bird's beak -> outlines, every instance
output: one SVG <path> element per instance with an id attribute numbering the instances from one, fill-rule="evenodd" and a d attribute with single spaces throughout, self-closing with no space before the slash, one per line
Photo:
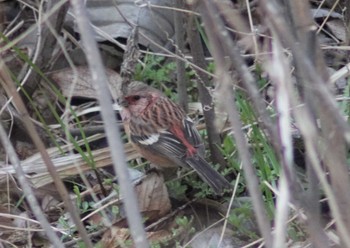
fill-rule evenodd
<path id="1" fill-rule="evenodd" d="M 128 102 L 125 98 L 118 98 L 117 101 L 118 105 L 119 105 L 125 108 L 128 107 L 129 103 Z"/>

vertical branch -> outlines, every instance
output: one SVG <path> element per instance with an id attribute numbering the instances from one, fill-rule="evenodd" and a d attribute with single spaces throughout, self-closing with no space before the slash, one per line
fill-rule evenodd
<path id="1" fill-rule="evenodd" d="M 18 181 L 31 209 L 32 209 L 33 213 L 36 218 L 40 223 L 46 233 L 48 238 L 54 247 L 64 247 L 60 240 L 53 230 L 41 209 L 40 205 L 35 197 L 34 193 L 31 187 L 21 166 L 20 161 L 12 144 L 8 137 L 0 119 L 0 138 L 3 149 L 4 148 L 9 159 L 16 172 Z M 8 75 L 6 72 L 6 68 L 4 63 L 0 62 L 0 78 L 1 84 L 6 84 L 4 80 L 9 79 Z"/>
<path id="2" fill-rule="evenodd" d="M 41 39 L 37 39 L 39 43 L 37 47 L 38 51 L 36 52 L 39 54 L 37 59 L 35 63 L 37 67 L 43 70 L 47 69 L 48 63 L 51 57 L 56 45 L 57 39 L 53 33 L 52 34 L 48 26 L 48 25 L 52 26 L 56 31 L 58 33 L 60 33 L 62 28 L 65 17 L 69 6 L 68 1 L 54 0 L 47 1 L 45 11 L 46 13 L 50 13 L 54 11 L 45 22 L 48 24 L 43 26 L 41 22 L 36 25 L 41 25 L 42 31 L 40 35 L 39 33 Z M 30 74 L 24 86 L 24 89 L 28 95 L 32 95 L 36 88 L 37 84 L 40 80 L 40 75 L 29 70 Z"/>
<path id="3" fill-rule="evenodd" d="M 312 165 L 312 164 L 308 155 L 306 159 L 307 174 L 309 182 L 308 183 L 308 190 L 304 193 L 305 197 L 302 197 L 301 203 L 303 208 L 305 209 L 306 214 L 308 218 L 308 223 L 307 223 L 310 235 L 310 239 L 315 247 L 326 248 L 330 245 L 327 237 L 322 227 L 321 220 L 321 214 L 319 202 L 320 196 L 319 181 L 315 170 Z"/>
<path id="4" fill-rule="evenodd" d="M 121 93 L 124 94 L 126 93 L 127 87 L 131 82 L 134 76 L 135 72 L 136 65 L 140 56 L 140 53 L 138 45 L 138 28 L 137 26 L 133 26 L 133 28 L 132 32 L 128 38 L 126 47 L 125 52 L 123 58 L 123 62 L 121 66 L 121 70 L 120 74 L 122 79 L 121 88 Z M 120 10 L 117 7 L 118 11 Z"/>
<path id="5" fill-rule="evenodd" d="M 344 45 L 349 46 L 350 44 L 350 1 L 345 1 L 346 6 L 344 12 L 345 25 L 346 31 L 346 41 Z"/>
<path id="6" fill-rule="evenodd" d="M 313 21 L 309 15 L 309 7 L 300 2 L 294 2 L 287 0 L 285 2 L 289 8 L 286 10 L 287 16 L 291 19 L 290 26 L 295 38 L 301 41 L 301 47 L 305 50 L 307 55 L 315 66 L 318 62 L 319 67 L 323 67 L 322 63 L 323 59 L 320 55 L 320 51 L 317 51 L 315 43 L 315 33 L 312 31 Z M 303 194 L 307 197 L 300 197 L 300 202 L 299 203 L 305 210 L 308 217 L 308 229 L 310 234 L 310 238 L 317 247 L 328 247 L 327 238 L 321 226 L 321 218 L 319 200 L 320 191 L 318 186 L 319 181 L 311 162 L 307 155 L 306 158 L 306 163 L 308 179 L 308 190 Z M 317 111 L 314 105 L 316 102 L 314 98 L 314 95 L 309 87 L 301 82 L 305 82 L 305 75 L 302 74 L 298 63 L 295 63 L 296 69 L 296 76 L 299 83 L 297 86 L 300 94 L 307 104 L 305 106 L 312 113 Z M 323 74 L 323 78 L 327 79 L 327 75 Z M 313 124 L 317 126 L 315 119 Z M 308 150 L 306 154 L 310 154 Z"/>
<path id="7" fill-rule="evenodd" d="M 4 2 L 0 2 L 0 33 L 4 33 L 3 32 L 5 28 L 6 16 L 6 7 L 5 5 L 9 3 Z"/>
<path id="8" fill-rule="evenodd" d="M 54 247 L 63 248 L 64 246 L 50 225 L 44 214 L 41 209 L 40 205 L 35 197 L 35 195 L 29 183 L 21 166 L 20 161 L 13 146 L 10 141 L 6 132 L 2 124 L 2 122 L 0 119 L 0 139 L 3 146 L 8 156 L 10 161 L 16 172 L 18 181 L 29 205 L 33 212 L 35 217 L 39 221 L 47 236 L 51 243 Z"/>
<path id="9" fill-rule="evenodd" d="M 214 104 L 213 99 L 209 91 L 206 87 L 209 86 L 209 79 L 207 74 L 201 71 L 197 70 L 198 80 L 197 86 L 198 88 L 200 101 L 203 107 L 203 112 L 205 120 L 207 132 L 208 132 L 208 141 L 211 154 L 211 158 L 214 163 L 219 163 L 224 166 L 226 163 L 221 153 L 219 148 L 221 141 L 219 133 L 215 125 L 216 116 Z M 200 35 L 194 21 L 194 17 L 191 15 L 189 22 L 188 35 L 190 43 L 191 53 L 193 57 L 193 63 L 202 69 L 206 69 L 207 65 L 205 59 L 203 46 L 201 40 Z"/>
<path id="10" fill-rule="evenodd" d="M 185 67 L 185 63 L 184 61 L 179 59 L 180 58 L 176 58 L 177 72 L 177 90 L 179 99 L 178 101 L 180 106 L 187 112 L 188 110 L 188 100 L 186 82 Z M 179 57 L 183 57 L 184 45 L 184 34 L 185 34 L 183 13 L 179 11 L 174 11 L 175 36 L 176 46 L 176 53 Z M 183 4 L 183 0 L 175 0 L 176 4 L 176 7 L 180 9 L 184 7 Z"/>
<path id="11" fill-rule="evenodd" d="M 280 149 L 280 158 L 282 166 L 281 175 L 279 181 L 279 187 L 280 193 L 278 196 L 276 205 L 275 226 L 275 230 L 273 248 L 287 247 L 285 245 L 287 230 L 287 224 L 289 209 L 289 203 L 291 200 L 291 187 L 288 185 L 295 184 L 294 171 L 292 136 L 291 131 L 291 124 L 290 101 L 288 92 L 290 91 L 291 79 L 289 75 L 289 69 L 287 60 L 283 52 L 282 46 L 279 40 L 277 39 L 272 41 L 271 45 L 272 49 L 271 59 L 266 61 L 265 67 L 276 87 L 276 109 L 278 117 L 277 122 L 279 133 L 280 142 L 282 149 Z M 287 175 L 292 178 L 285 177 Z"/>
<path id="12" fill-rule="evenodd" d="M 247 142 L 242 131 L 242 126 L 238 112 L 236 108 L 233 90 L 232 91 L 231 77 L 228 71 L 228 67 L 225 61 L 225 57 L 229 50 L 235 49 L 235 47 L 231 47 L 223 46 L 225 43 L 223 39 L 228 36 L 228 34 L 221 19 L 219 18 L 218 11 L 214 4 L 209 0 L 199 3 L 199 10 L 203 19 L 210 42 L 213 56 L 216 63 L 216 72 L 218 79 L 217 87 L 223 104 L 228 114 L 234 132 L 233 133 L 236 142 L 240 157 L 242 161 L 244 173 L 247 180 L 248 189 L 252 198 L 253 205 L 260 231 L 264 239 L 266 247 L 272 247 L 271 227 L 267 215 L 263 199 L 259 187 L 259 182 L 254 168 L 251 161 L 251 157 Z"/>
<path id="13" fill-rule="evenodd" d="M 72 0 L 71 2 L 75 15 L 82 40 L 84 46 L 87 59 L 91 72 L 98 99 L 101 107 L 101 112 L 108 143 L 111 148 L 111 156 L 113 163 L 114 169 L 117 175 L 120 186 L 121 195 L 123 196 L 127 219 L 129 224 L 129 228 L 136 247 L 141 248 L 148 248 L 149 246 L 139 210 L 135 192 L 131 182 L 129 173 L 127 169 L 126 160 L 123 146 L 119 129 L 117 125 L 115 125 L 115 117 L 112 107 L 112 102 L 110 93 L 108 87 L 108 81 L 103 67 L 101 55 L 98 50 L 97 43 L 94 37 L 83 1 L 84 0 Z"/>
<path id="14" fill-rule="evenodd" d="M 41 156 L 54 182 L 58 192 L 64 202 L 65 206 L 70 213 L 72 219 L 81 237 L 85 243 L 87 247 L 93 248 L 93 246 L 82 223 L 79 215 L 77 210 L 75 206 L 71 200 L 67 190 L 65 186 L 61 180 L 59 175 L 47 151 L 43 142 L 40 138 L 36 129 L 31 119 L 24 103 L 22 99 L 16 89 L 15 84 L 11 78 L 5 64 L 1 63 L 0 66 L 0 82 L 2 86 L 6 91 L 9 97 L 11 96 L 13 98 L 13 102 L 17 109 L 19 114 L 22 118 L 25 127 L 30 137 L 40 153 Z M 0 58 L 0 62 L 2 61 Z"/>
<path id="15" fill-rule="evenodd" d="M 249 96 L 252 102 L 253 107 L 258 114 L 261 120 L 258 124 L 262 126 L 262 129 L 266 132 L 267 136 L 274 147 L 276 152 L 279 152 L 280 146 L 278 135 L 271 117 L 268 114 L 266 110 L 266 105 L 257 87 L 256 80 L 250 71 L 248 67 L 238 51 L 229 35 L 225 36 L 227 37 L 222 37 L 224 41 L 225 46 L 233 49 L 228 49 L 228 53 L 224 55 L 229 56 L 232 64 L 235 69 L 242 80 L 242 84 L 244 88 Z M 250 36 L 251 35 L 245 35 L 250 33 L 248 26 L 237 11 L 230 9 L 223 3 L 216 2 L 216 5 L 230 27 L 238 31 L 238 35 L 239 33 L 245 41 L 247 47 L 254 52 L 254 42 Z"/>
<path id="16" fill-rule="evenodd" d="M 325 66 L 324 60 L 316 36 L 315 27 L 312 19 L 310 15 L 310 8 L 307 3 L 300 1 L 290 1 L 291 10 L 298 30 L 297 38 L 303 51 L 314 67 L 318 75 L 320 75 L 323 81 L 313 83 L 306 80 L 308 72 L 301 69 L 301 65 L 296 64 L 297 71 L 301 75 L 304 92 L 305 100 L 306 104 L 321 122 L 321 134 L 326 142 L 320 148 L 320 154 L 324 154 L 324 160 L 330 173 L 331 183 L 336 199 L 338 206 L 349 206 L 350 202 L 350 196 L 349 191 L 350 183 L 346 158 L 345 141 L 343 137 L 343 132 L 336 127 L 333 121 L 329 116 L 327 111 L 322 107 L 324 100 L 312 90 L 315 87 L 322 87 L 329 91 L 328 85 L 329 76 Z M 350 234 L 350 208 L 340 208 L 341 214 L 344 222 L 346 226 L 348 235 Z M 317 195 L 317 192 L 311 192 L 313 193 Z"/>
<path id="17" fill-rule="evenodd" d="M 124 20 L 132 29 L 131 33 L 127 40 L 127 43 L 125 48 L 123 57 L 123 61 L 121 65 L 120 73 L 122 81 L 120 88 L 121 94 L 126 94 L 127 87 L 131 82 L 133 80 L 137 63 L 140 56 L 140 50 L 138 45 L 139 37 L 139 32 L 138 23 L 135 24 L 128 20 L 117 4 L 115 2 L 115 7 L 120 15 Z M 139 19 L 140 12 L 140 8 L 137 14 Z"/>
<path id="18" fill-rule="evenodd" d="M 293 20 L 297 20 L 299 25 L 295 24 L 298 28 L 297 37 L 293 37 L 291 28 L 287 25 L 284 16 L 281 15 L 279 6 L 273 1 L 261 0 L 260 7 L 267 21 L 275 30 L 284 46 L 291 49 L 296 66 L 301 76 L 303 87 L 309 89 L 307 100 L 305 103 L 305 110 L 309 113 L 308 117 L 315 127 L 316 120 L 319 119 L 321 127 L 317 130 L 313 139 L 307 140 L 308 134 L 311 130 L 305 130 L 305 125 L 299 121 L 300 129 L 303 125 L 303 135 L 307 148 L 307 154 L 316 173 L 327 193 L 332 213 L 336 221 L 337 229 L 343 245 L 349 245 L 350 221 L 350 209 L 343 206 L 349 206 L 350 202 L 350 194 L 349 190 L 350 185 L 346 157 L 346 140 L 349 144 L 350 128 L 338 110 L 336 103 L 328 85 L 329 80 L 315 35 L 316 28 L 312 23 L 310 15 L 308 3 L 301 1 L 289 1 L 293 11 Z M 322 158 L 330 173 L 332 189 L 328 189 L 328 182 L 324 181 L 324 172 L 319 169 L 315 153 Z"/>

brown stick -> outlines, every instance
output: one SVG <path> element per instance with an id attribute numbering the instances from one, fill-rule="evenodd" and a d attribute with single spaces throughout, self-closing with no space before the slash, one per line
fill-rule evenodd
<path id="1" fill-rule="evenodd" d="M 208 141 L 209 147 L 211 154 L 211 158 L 214 163 L 218 163 L 224 166 L 227 164 L 219 148 L 221 143 L 220 135 L 215 125 L 216 118 L 215 109 L 214 105 L 213 98 L 207 88 L 209 85 L 209 80 L 208 75 L 202 72 L 203 71 L 196 70 L 198 78 L 197 86 L 198 88 L 200 101 L 203 107 L 203 112 L 205 120 L 207 132 L 208 132 Z M 188 35 L 191 49 L 191 53 L 193 57 L 193 63 L 202 69 L 206 69 L 207 65 L 205 60 L 204 51 L 200 35 L 194 21 L 193 15 L 189 21 Z"/>

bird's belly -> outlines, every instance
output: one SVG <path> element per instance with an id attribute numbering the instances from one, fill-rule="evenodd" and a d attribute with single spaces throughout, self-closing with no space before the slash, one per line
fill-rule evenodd
<path id="1" fill-rule="evenodd" d="M 168 157 L 160 156 L 159 154 L 155 155 L 151 152 L 143 149 L 139 149 L 136 145 L 136 148 L 141 155 L 143 157 L 149 161 L 151 163 L 155 165 L 161 169 L 164 168 L 172 168 L 177 167 L 176 163 L 173 161 L 167 158 Z"/>

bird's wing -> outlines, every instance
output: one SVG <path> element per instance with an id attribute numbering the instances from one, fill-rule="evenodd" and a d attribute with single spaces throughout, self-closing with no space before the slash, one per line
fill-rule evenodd
<path id="1" fill-rule="evenodd" d="M 198 151 L 201 155 L 204 149 L 202 141 L 200 135 L 191 119 L 188 117 L 183 119 L 182 123 L 179 125 L 174 124 L 165 130 L 158 130 L 158 132 L 147 135 L 131 135 L 130 137 L 133 142 L 143 148 L 150 149 L 154 150 L 154 152 L 160 153 L 164 156 L 171 157 L 175 157 L 179 159 L 184 158 L 188 155 L 195 155 Z"/>
<path id="2" fill-rule="evenodd" d="M 231 187 L 230 183 L 221 175 L 210 166 L 201 156 L 197 154 L 197 150 L 188 142 L 190 140 L 184 141 L 185 133 L 181 134 L 176 130 L 172 132 L 168 131 L 164 131 L 148 136 L 136 136 L 134 135 L 130 136 L 131 140 L 143 150 L 146 150 L 150 153 L 156 154 L 158 156 L 164 157 L 170 160 L 176 164 L 185 167 L 190 167 L 197 171 L 200 177 L 211 186 L 216 194 L 220 194 L 223 193 L 224 189 L 230 189 Z M 195 133 L 190 133 L 194 143 L 198 141 Z M 189 129 L 187 132 L 191 132 Z M 160 163 L 159 166 L 163 166 Z"/>
<path id="3" fill-rule="evenodd" d="M 158 155 L 168 158 L 176 163 L 186 157 L 187 152 L 187 148 L 180 139 L 175 136 L 172 132 L 165 130 L 155 134 L 139 136 L 135 135 L 130 135 L 130 138 L 133 143 L 141 148 Z"/>
<path id="4" fill-rule="evenodd" d="M 193 145 L 195 148 L 199 149 L 199 153 L 204 154 L 204 145 L 203 143 L 200 135 L 192 120 L 188 117 L 184 119 L 183 123 L 185 135 L 186 138 L 192 146 Z"/>

